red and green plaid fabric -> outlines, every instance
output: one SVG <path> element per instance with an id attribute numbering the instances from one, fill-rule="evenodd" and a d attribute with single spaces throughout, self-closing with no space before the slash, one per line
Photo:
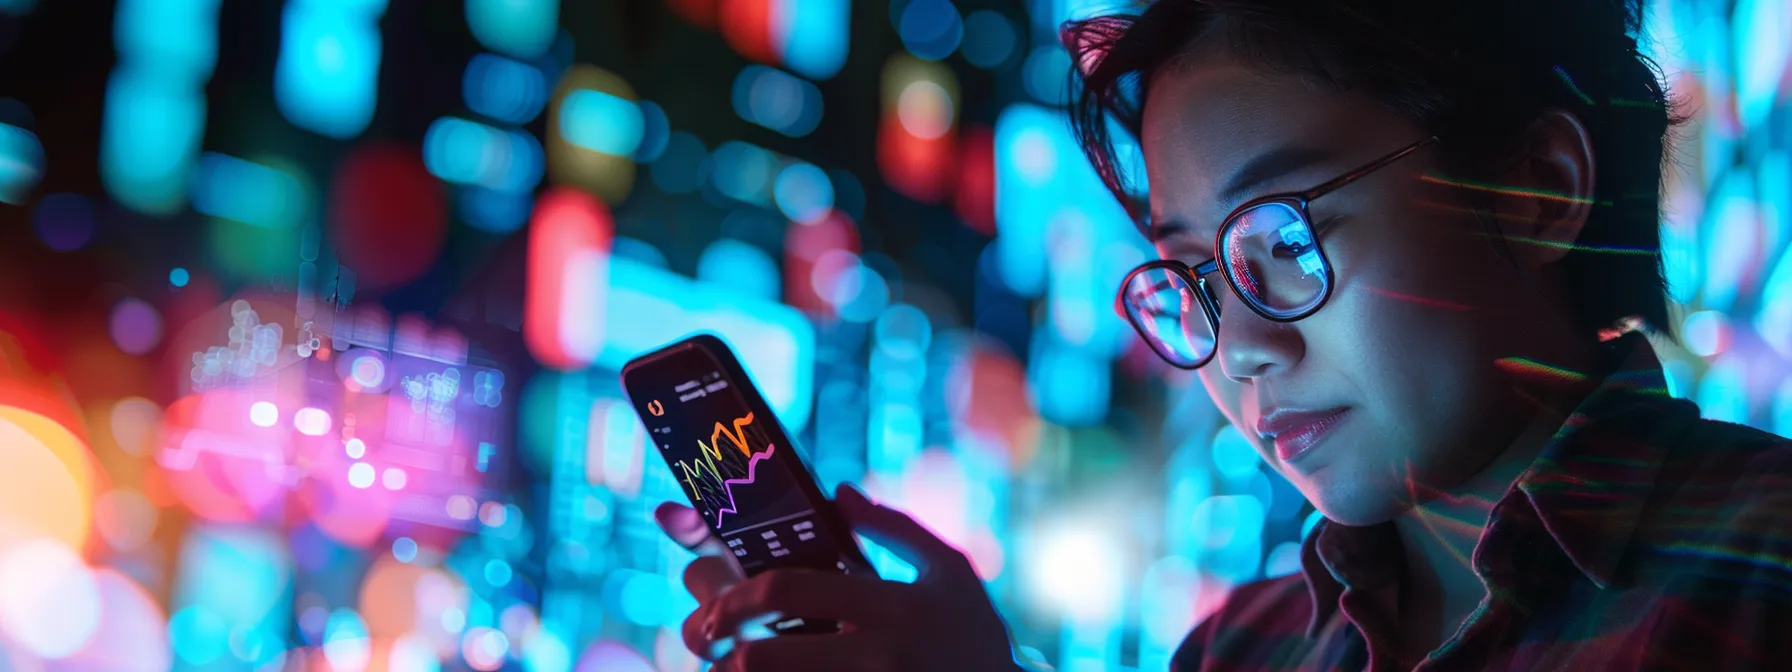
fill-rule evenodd
<path id="1" fill-rule="evenodd" d="M 1489 593 L 1463 627 L 1416 668 L 1426 670 L 1792 670 L 1792 440 L 1738 425 L 1701 419 L 1696 405 L 1668 396 L 1659 362 L 1640 334 L 1612 343 L 1625 358 L 1563 425 L 1537 461 L 1495 506 L 1471 559 Z M 1252 670 L 1395 670 L 1398 622 L 1381 605 L 1399 581 L 1403 556 L 1391 524 L 1356 529 L 1321 521 L 1303 543 L 1301 573 L 1243 585 L 1186 639 L 1172 662 L 1172 672 Z"/>

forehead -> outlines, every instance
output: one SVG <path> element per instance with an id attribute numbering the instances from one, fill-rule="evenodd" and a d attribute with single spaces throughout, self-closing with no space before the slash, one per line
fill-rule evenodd
<path id="1" fill-rule="evenodd" d="M 1243 201 L 1265 194 L 1306 189 L 1332 176 L 1324 172 L 1348 169 L 1350 162 L 1373 158 L 1373 147 L 1398 147 L 1412 131 L 1372 97 L 1313 84 L 1297 76 L 1247 66 L 1223 55 L 1209 54 L 1171 64 L 1152 78 L 1140 136 L 1155 221 L 1173 220 L 1210 234 L 1220 219 Z M 1291 152 L 1312 159 L 1253 184 L 1241 194 L 1224 194 L 1253 160 L 1270 153 Z"/>

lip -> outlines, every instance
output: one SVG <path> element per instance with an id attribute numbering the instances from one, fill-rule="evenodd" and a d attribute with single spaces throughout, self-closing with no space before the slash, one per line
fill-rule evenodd
<path id="1" fill-rule="evenodd" d="M 1336 407 L 1322 410 L 1274 409 L 1258 421 L 1257 429 L 1260 436 L 1273 439 L 1276 455 L 1280 461 L 1287 463 L 1308 453 L 1339 424 L 1345 419 L 1350 411 L 1349 407 Z"/>

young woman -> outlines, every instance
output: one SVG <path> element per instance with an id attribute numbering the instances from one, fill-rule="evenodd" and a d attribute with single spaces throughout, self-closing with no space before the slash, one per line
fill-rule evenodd
<path id="1" fill-rule="evenodd" d="M 1700 419 L 1696 406 L 1669 397 L 1644 330 L 1666 330 L 1669 312 L 1657 253 L 1664 146 L 1674 118 L 1656 72 L 1637 49 L 1638 3 L 1618 0 L 1159 0 L 1138 16 L 1070 23 L 1064 35 L 1081 72 L 1072 118 L 1094 166 L 1135 212 L 1162 256 L 1124 278 L 1117 305 L 1159 356 L 1197 374 L 1221 411 L 1326 518 L 1304 540 L 1301 573 L 1242 586 L 1186 639 L 1173 669 L 1770 669 L 1792 658 L 1792 443 L 1769 434 Z M 740 583 L 721 558 L 693 562 L 685 580 L 702 605 L 685 625 L 687 643 L 706 656 L 745 619 L 771 612 L 847 622 L 845 633 L 745 641 L 719 663 L 727 670 L 1012 670 L 1005 629 L 965 558 L 905 517 L 845 488 L 838 502 L 861 531 L 904 551 L 925 572 L 914 585 L 827 574 L 768 573 Z M 1107 118 L 1138 138 L 1146 167 L 1142 185 L 1116 166 Z M 702 538 L 687 508 L 666 506 L 660 518 L 675 538 Z"/>

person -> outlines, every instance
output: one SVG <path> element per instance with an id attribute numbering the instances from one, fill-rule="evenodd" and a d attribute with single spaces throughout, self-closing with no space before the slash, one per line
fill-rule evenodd
<path id="1" fill-rule="evenodd" d="M 1302 541 L 1300 573 L 1240 585 L 1187 638 L 1171 663 L 1175 672 L 1263 669 L 1771 669 L 1792 658 L 1792 442 L 1742 426 L 1701 419 L 1696 405 L 1669 396 L 1649 335 L 1671 340 L 1658 228 L 1666 149 L 1678 118 L 1655 68 L 1637 49 L 1642 8 L 1636 0 L 1158 0 L 1138 14 L 1073 21 L 1062 32 L 1077 69 L 1070 119 L 1095 169 L 1133 213 L 1162 256 L 1124 278 L 1117 305 L 1158 356 L 1195 373 L 1223 414 L 1324 516 Z M 889 543 L 925 569 L 913 585 L 826 574 L 767 573 L 739 582 L 722 559 L 698 558 L 684 576 L 701 605 L 685 625 L 686 641 L 699 653 L 750 617 L 770 612 L 845 621 L 844 633 L 745 641 L 721 661 L 726 670 L 1014 670 L 1002 622 L 964 558 L 904 515 L 844 489 L 839 507 L 862 532 Z M 1134 135 L 1143 154 L 1143 178 L 1114 151 L 1115 132 Z M 692 542 L 688 510 L 671 504 L 658 513 L 670 532 Z"/>

